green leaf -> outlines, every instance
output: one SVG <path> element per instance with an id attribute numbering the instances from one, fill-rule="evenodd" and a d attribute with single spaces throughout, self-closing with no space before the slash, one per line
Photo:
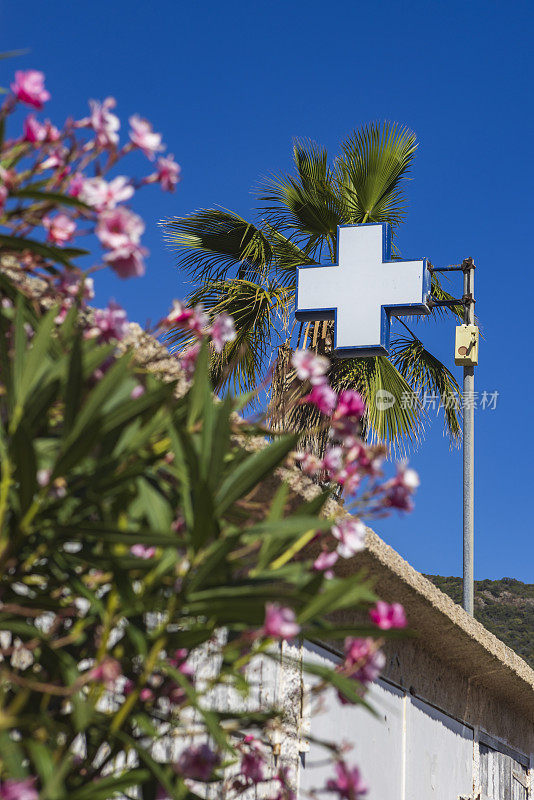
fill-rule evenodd
<path id="1" fill-rule="evenodd" d="M 216 405 L 213 402 L 214 414 L 214 431 L 211 441 L 211 447 L 208 477 L 211 487 L 216 488 L 220 483 L 222 478 L 224 459 L 229 450 L 231 434 L 231 416 L 234 406 L 234 402 L 232 397 L 227 395 L 222 402 Z"/>
<path id="2" fill-rule="evenodd" d="M 376 596 L 363 581 L 361 575 L 345 579 L 333 579 L 323 586 L 322 592 L 312 599 L 308 604 L 298 615 L 299 623 L 304 624 L 325 613 L 332 613 L 338 609 L 353 607 L 362 602 L 371 603 L 376 600 Z"/>
<path id="3" fill-rule="evenodd" d="M 32 739 L 28 739 L 26 745 L 41 781 L 45 783 L 53 777 L 56 768 L 54 761 L 48 748 L 45 744 Z"/>
<path id="4" fill-rule="evenodd" d="M 204 209 L 186 217 L 172 219 L 164 223 L 165 238 L 171 245 L 175 245 L 180 255 L 179 267 L 188 273 L 193 280 L 219 280 L 225 278 L 230 268 L 236 268 L 241 278 L 256 276 L 263 273 L 271 258 L 272 253 L 270 243 L 261 231 L 252 224 L 232 212 L 222 209 Z"/>
<path id="5" fill-rule="evenodd" d="M 318 676 L 341 693 L 347 700 L 355 705 L 362 705 L 374 716 L 378 716 L 377 713 L 369 703 L 364 699 L 363 694 L 366 688 L 358 681 L 341 674 L 335 670 L 313 662 L 305 661 L 302 664 L 302 670 L 306 673 Z"/>
<path id="6" fill-rule="evenodd" d="M 29 430 L 25 424 L 20 424 L 17 428 L 11 440 L 11 449 L 12 459 L 15 465 L 15 478 L 18 482 L 19 488 L 18 496 L 19 506 L 19 513 L 24 514 L 31 504 L 35 493 L 39 489 L 36 478 L 37 470 L 37 463 L 33 440 Z"/>
<path id="7" fill-rule="evenodd" d="M 69 268 L 73 267 L 71 260 L 73 258 L 89 254 L 89 251 L 73 248 L 61 248 L 16 236 L 0 234 L 0 248 L 8 252 L 10 251 L 21 252 L 28 250 L 54 263 L 59 263 Z"/>
<path id="8" fill-rule="evenodd" d="M 190 429 L 194 426 L 197 421 L 204 417 L 207 410 L 207 406 L 212 405 L 213 401 L 211 394 L 211 389 L 208 378 L 208 342 L 204 338 L 196 362 L 193 383 L 187 396 L 188 402 L 188 417 L 187 424 Z"/>
<path id="9" fill-rule="evenodd" d="M 7 768 L 9 776 L 13 779 L 25 779 L 28 775 L 28 770 L 23 750 L 20 743 L 16 741 L 12 738 L 7 730 L 0 730 L 0 751 L 3 763 Z"/>
<path id="10" fill-rule="evenodd" d="M 51 192 L 47 190 L 41 191 L 30 186 L 22 189 L 19 189 L 11 193 L 12 196 L 23 198 L 29 198 L 43 201 L 55 205 L 62 205 L 71 206 L 88 211 L 93 211 L 92 207 L 72 196 L 55 192 Z"/>
<path id="11" fill-rule="evenodd" d="M 288 454 L 295 446 L 298 440 L 298 435 L 287 435 L 277 439 L 266 447 L 243 460 L 240 465 L 233 470 L 223 483 L 216 496 L 216 504 L 218 513 L 222 515 L 234 502 L 247 493 L 266 475 L 283 461 Z"/>
<path id="12" fill-rule="evenodd" d="M 309 530 L 324 531 L 332 528 L 332 520 L 326 519 L 321 519 L 314 516 L 306 516 L 294 514 L 286 519 L 269 519 L 265 521 L 246 529 L 241 537 L 244 542 L 250 542 L 259 539 L 275 540 L 280 539 L 295 538 Z"/>
<path id="13" fill-rule="evenodd" d="M 17 323 L 15 369 L 15 401 L 14 420 L 18 421 L 22 416 L 25 403 L 28 396 L 44 375 L 50 368 L 49 363 L 45 356 L 49 346 L 52 331 L 55 325 L 55 318 L 58 312 L 58 307 L 51 309 L 39 324 L 34 336 L 26 348 L 26 334 L 20 332 L 20 321 Z M 24 320 L 22 313 L 17 313 L 17 320 Z"/>
<path id="14" fill-rule="evenodd" d="M 72 343 L 72 348 L 69 359 L 68 374 L 65 395 L 65 414 L 64 419 L 65 431 L 69 432 L 74 425 L 81 404 L 82 398 L 83 386 L 82 382 L 83 376 L 83 354 L 81 334 L 76 334 Z"/>
<path id="15" fill-rule="evenodd" d="M 126 353 L 113 364 L 88 395 L 78 415 L 75 423 L 63 441 L 62 448 L 59 458 L 54 467 L 52 478 L 59 476 L 86 453 L 94 445 L 97 432 L 104 421 L 103 410 L 104 405 L 123 382 L 127 374 L 131 357 L 131 353 Z"/>
<path id="16" fill-rule="evenodd" d="M 152 530 L 169 530 L 173 519 L 172 510 L 164 495 L 157 491 L 145 477 L 138 479 L 137 483 L 138 495 L 137 500 L 139 509 L 146 518 Z"/>
<path id="17" fill-rule="evenodd" d="M 116 793 L 135 787 L 147 780 L 150 776 L 150 772 L 146 769 L 133 769 L 127 768 L 127 772 L 120 776 L 113 776 L 99 777 L 97 782 L 92 781 L 87 785 L 80 789 L 76 789 L 69 791 L 69 800 L 107 800 Z"/>

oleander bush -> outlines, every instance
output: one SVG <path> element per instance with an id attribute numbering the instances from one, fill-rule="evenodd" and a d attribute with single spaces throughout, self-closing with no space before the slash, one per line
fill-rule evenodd
<path id="1" fill-rule="evenodd" d="M 239 416 L 252 397 L 214 396 L 210 363 L 236 336 L 230 317 L 213 317 L 175 302 L 159 330 L 182 326 L 195 343 L 175 357 L 190 381 L 186 391 L 138 366 L 134 348 L 119 347 L 129 330 L 125 312 L 113 302 L 105 309 L 91 309 L 92 271 L 106 265 L 126 279 L 144 272 L 143 222 L 126 204 L 139 186 L 155 182 L 172 191 L 179 177 L 171 157 L 158 159 L 156 172 L 138 180 L 112 175 L 120 159 L 136 148 L 152 159 L 162 150 L 161 137 L 139 116 L 131 118 L 130 143 L 120 146 L 114 99 L 92 104 L 90 116 L 59 129 L 29 114 L 18 137 L 7 139 L 6 121 L 24 105 L 40 111 L 49 96 L 41 72 L 18 72 L 0 112 L 0 248 L 4 268 L 0 273 L 0 797 L 4 800 L 102 800 L 116 796 L 153 798 L 238 797 L 260 783 L 267 798 L 291 798 L 294 782 L 285 762 L 271 757 L 283 721 L 278 708 L 254 706 L 250 666 L 257 658 L 279 658 L 282 642 L 300 637 L 344 641 L 345 659 L 334 669 L 303 665 L 314 677 L 314 695 L 334 686 L 341 702 L 365 703 L 366 688 L 382 668 L 381 639 L 406 625 L 402 607 L 378 602 L 363 576 L 337 577 L 336 562 L 364 548 L 363 514 L 410 508 L 417 477 L 402 465 L 395 477 L 380 482 L 384 448 L 367 446 L 358 436 L 365 405 L 355 391 L 335 393 L 327 383 L 328 360 L 309 353 L 296 354 L 294 365 L 308 402 L 316 405 L 330 442 L 323 460 L 297 450 L 298 436 L 271 431 L 260 418 L 252 423 Z M 340 743 L 324 742 L 337 774 L 322 789 L 354 800 L 366 791 L 357 769 L 348 767 Z M 275 473 L 283 465 L 308 473 L 320 488 L 312 501 L 297 500 Z M 81 232 L 95 234 L 104 251 L 100 265 L 83 272 L 77 262 L 92 251 L 66 246 Z M 325 502 L 343 485 L 359 516 L 325 520 Z M 349 630 L 332 623 L 333 612 L 356 608 L 367 621 Z M 219 689 L 232 701 L 214 702 Z"/>

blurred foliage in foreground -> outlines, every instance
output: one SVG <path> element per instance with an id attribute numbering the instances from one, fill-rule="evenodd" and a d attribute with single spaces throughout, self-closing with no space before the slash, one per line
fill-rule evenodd
<path id="1" fill-rule="evenodd" d="M 371 664 L 385 633 L 370 623 L 348 630 L 329 622 L 329 613 L 344 608 L 369 608 L 376 598 L 361 576 L 339 578 L 314 569 L 302 548 L 318 531 L 327 533 L 333 522 L 319 518 L 329 491 L 295 507 L 284 484 L 268 499 L 258 494 L 264 480 L 286 460 L 296 441 L 294 436 L 273 436 L 267 444 L 264 429 L 243 423 L 235 413 L 247 399 L 214 399 L 209 379 L 207 338 L 203 340 L 190 391 L 177 400 L 172 383 L 164 384 L 135 365 L 131 351 L 122 355 L 85 321 L 75 302 L 58 325 L 58 307 L 44 311 L 0 274 L 0 469 L 0 785 L 4 796 L 104 800 L 117 794 L 178 799 L 198 797 L 192 779 L 210 782 L 224 779 L 223 767 L 234 765 L 229 797 L 270 776 L 258 766 L 253 778 L 249 760 L 271 752 L 274 733 L 281 723 L 277 708 L 252 709 L 242 699 L 251 693 L 246 667 L 257 655 L 279 658 L 278 642 L 298 634 L 323 640 L 359 636 L 366 647 L 334 669 L 304 665 L 315 677 L 316 692 L 333 685 L 345 702 L 363 703 L 367 674 L 359 668 Z M 215 647 L 212 676 L 203 683 L 196 682 L 191 659 L 205 646 Z M 217 711 L 212 701 L 215 689 L 232 688 L 237 702 Z M 272 797 L 290 797 L 287 775 L 278 766 Z M 341 770 L 344 762 L 335 745 L 328 745 Z"/>

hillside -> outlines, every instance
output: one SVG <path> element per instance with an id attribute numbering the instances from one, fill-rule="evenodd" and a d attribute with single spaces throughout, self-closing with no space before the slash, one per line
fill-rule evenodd
<path id="1" fill-rule="evenodd" d="M 487 580 L 475 581 L 475 616 L 483 625 L 517 653 L 534 668 L 534 584 L 526 584 L 511 578 L 504 578 L 500 580 Z M 462 590 L 462 582 L 460 578 L 429 575 L 425 576 L 456 602 L 461 604 Z"/>

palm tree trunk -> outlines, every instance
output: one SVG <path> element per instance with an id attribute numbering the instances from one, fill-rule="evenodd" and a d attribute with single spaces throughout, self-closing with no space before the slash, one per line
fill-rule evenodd
<path id="1" fill-rule="evenodd" d="M 291 362 L 293 350 L 288 339 L 279 347 L 273 371 L 268 411 L 268 419 L 273 430 L 303 431 L 299 446 L 322 459 L 328 442 L 328 432 L 324 425 L 324 419 L 315 408 L 302 402 L 303 397 L 309 392 L 311 387 L 306 383 L 302 384 L 297 380 Z M 297 347 L 303 349 L 310 349 L 320 355 L 328 355 L 332 352 L 333 332 L 333 322 L 327 321 L 308 322 L 304 328 L 300 330 Z"/>

